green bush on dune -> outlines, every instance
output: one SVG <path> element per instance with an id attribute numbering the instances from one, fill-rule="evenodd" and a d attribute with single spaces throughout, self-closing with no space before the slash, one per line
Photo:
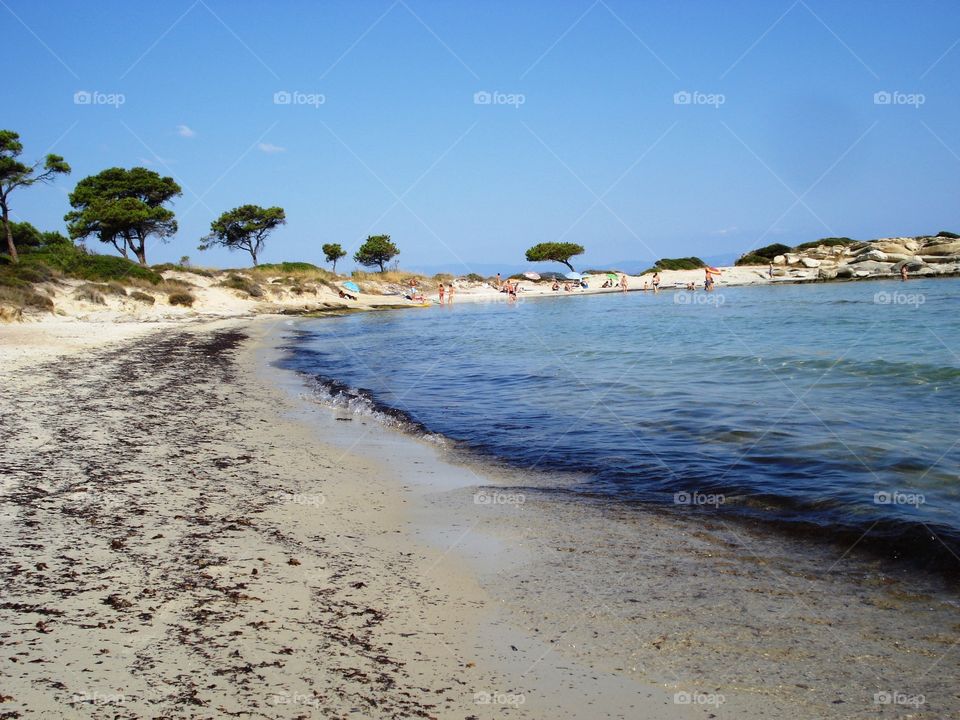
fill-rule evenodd
<path id="1" fill-rule="evenodd" d="M 257 266 L 257 269 L 263 271 L 273 271 L 282 273 L 301 272 L 317 272 L 321 274 L 330 274 L 329 271 L 307 262 L 281 262 L 279 263 L 263 263 Z"/>
<path id="2" fill-rule="evenodd" d="M 127 278 L 135 278 L 156 285 L 162 283 L 164 279 L 157 273 L 119 256 L 91 254 L 71 243 L 46 246 L 37 252 L 24 253 L 20 260 L 22 264 L 32 266 L 43 265 L 58 271 L 67 276 L 90 281 L 100 281 L 123 280 Z"/>
<path id="3" fill-rule="evenodd" d="M 155 304 L 155 297 L 149 294 L 145 293 L 141 291 L 133 291 L 128 295 L 131 299 L 151 305 Z"/>
<path id="4" fill-rule="evenodd" d="M 51 298 L 36 291 L 29 286 L 29 284 L 24 287 L 18 287 L 0 284 L 0 305 L 11 305 L 16 308 L 31 308 L 49 311 L 54 310 L 54 305 Z"/>
<path id="5" fill-rule="evenodd" d="M 262 297 L 264 292 L 262 287 L 248 278 L 237 274 L 231 274 L 226 279 L 219 283 L 220 286 L 226 287 L 243 292 L 252 297 Z"/>
<path id="6" fill-rule="evenodd" d="M 692 256 L 684 258 L 665 258 L 657 260 L 654 266 L 643 271 L 641 275 L 649 274 L 669 270 L 693 270 L 702 268 L 706 266 L 704 262 L 698 257 Z"/>
<path id="7" fill-rule="evenodd" d="M 192 307 L 195 301 L 195 297 L 189 293 L 185 292 L 175 292 L 168 295 L 168 301 L 170 305 Z"/>
<path id="8" fill-rule="evenodd" d="M 847 237 L 829 237 L 797 245 L 794 249 L 794 251 L 803 251 L 803 250 L 815 248 L 821 245 L 829 247 L 852 244 L 857 242 Z"/>
<path id="9" fill-rule="evenodd" d="M 778 243 L 755 249 L 746 253 L 735 262 L 736 266 L 751 265 L 764 265 L 768 264 L 777 256 L 793 251 L 792 247 Z"/>
<path id="10" fill-rule="evenodd" d="M 210 278 L 214 277 L 214 272 L 203 268 L 194 267 L 187 265 L 182 265 L 171 263 L 165 263 L 154 265 L 150 268 L 157 273 L 168 271 L 173 271 L 189 273 L 200 276 Z"/>

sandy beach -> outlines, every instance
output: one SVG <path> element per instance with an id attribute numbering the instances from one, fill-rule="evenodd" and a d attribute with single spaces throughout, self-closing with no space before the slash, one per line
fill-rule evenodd
<path id="1" fill-rule="evenodd" d="M 3 717 L 51 716 L 128 717 L 313 717 L 486 717 L 512 711 L 531 717 L 555 717 L 560 708 L 587 718 L 589 704 L 619 695 L 638 713 L 641 699 L 661 707 L 656 716 L 683 716 L 666 689 L 543 663 L 524 674 L 534 645 L 493 620 L 493 604 L 455 554 L 417 540 L 408 511 L 413 491 L 398 479 L 418 460 L 395 454 L 397 467 L 324 444 L 303 413 L 325 412 L 264 381 L 262 353 L 278 324 L 230 321 L 175 328 L 125 325 L 60 327 L 36 325 L 13 346 L 4 338 L 5 379 L 2 423 L 7 440 L 3 457 L 2 586 L 0 626 Z"/>
<path id="2" fill-rule="evenodd" d="M 35 325 L 4 331 L 2 540 L 0 634 L 3 717 L 321 717 L 554 718 L 866 717 L 876 710 L 872 694 L 907 686 L 925 696 L 925 708 L 912 717 L 956 717 L 956 696 L 944 696 L 942 674 L 956 672 L 952 660 L 921 676 L 950 645 L 957 611 L 893 577 L 878 585 L 876 576 L 845 563 L 823 575 L 815 561 L 797 563 L 803 549 L 729 526 L 557 502 L 530 476 L 518 491 L 516 475 L 450 454 L 449 450 L 319 404 L 297 375 L 273 367 L 294 321 L 273 318 L 178 325 Z M 488 494 L 522 492 L 525 503 L 484 502 Z M 738 608 L 739 617 L 706 620 L 717 606 Z"/>

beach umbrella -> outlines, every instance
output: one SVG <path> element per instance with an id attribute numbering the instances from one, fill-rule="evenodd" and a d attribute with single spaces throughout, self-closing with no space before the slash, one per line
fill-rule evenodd
<path id="1" fill-rule="evenodd" d="M 541 279 L 540 274 L 532 271 L 522 273 L 524 277 L 530 280 L 536 281 Z"/>
<path id="2" fill-rule="evenodd" d="M 348 290 L 358 293 L 361 292 L 360 287 L 355 283 L 351 281 L 348 281 L 344 283 L 343 287 Z"/>
<path id="3" fill-rule="evenodd" d="M 575 272 L 571 272 L 564 275 L 565 279 L 572 280 L 582 280 L 583 276 L 579 273 Z"/>
<path id="4" fill-rule="evenodd" d="M 618 279 L 618 275 L 614 273 L 610 272 L 606 274 L 609 279 L 616 280 Z"/>

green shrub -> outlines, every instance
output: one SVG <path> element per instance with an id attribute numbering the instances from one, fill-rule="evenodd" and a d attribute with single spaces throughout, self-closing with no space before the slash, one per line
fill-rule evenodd
<path id="1" fill-rule="evenodd" d="M 189 293 L 185 292 L 175 292 L 168 295 L 168 300 L 169 304 L 179 306 L 192 307 L 195 301 L 195 297 Z"/>
<path id="2" fill-rule="evenodd" d="M 954 239 L 960 239 L 960 235 L 952 232 L 946 231 L 941 231 L 937 233 L 937 237 L 943 238 Z"/>
<path id="3" fill-rule="evenodd" d="M 152 305 L 155 303 L 155 297 L 149 294 L 139 291 L 132 291 L 129 295 L 130 298 L 137 301 L 146 303 Z"/>
<path id="4" fill-rule="evenodd" d="M 485 282 L 485 278 L 480 275 L 476 273 L 471 272 L 466 275 L 466 280 L 473 282 Z"/>
<path id="5" fill-rule="evenodd" d="M 0 285 L 11 287 L 24 287 L 34 283 L 47 282 L 56 279 L 56 274 L 50 267 L 30 256 L 23 256 L 21 262 L 15 265 L 11 264 L 0 265 Z"/>
<path id="6" fill-rule="evenodd" d="M 754 253 L 750 253 L 738 259 L 735 263 L 736 266 L 765 265 L 769 265 L 772 261 L 772 259 Z"/>
<path id="7" fill-rule="evenodd" d="M 76 299 L 100 305 L 105 305 L 106 301 L 100 290 L 103 286 L 88 283 L 78 287 L 73 294 Z"/>
<path id="8" fill-rule="evenodd" d="M 823 245 L 829 247 L 852 244 L 856 242 L 856 241 L 846 237 L 829 237 L 814 241 L 805 243 L 798 245 L 793 249 L 796 251 L 801 251 L 818 247 L 818 246 Z"/>
<path id="9" fill-rule="evenodd" d="M 34 290 L 30 286 L 22 287 L 0 286 L 0 304 L 8 304 L 20 309 L 32 308 L 49 311 L 54 310 L 54 305 L 51 298 Z"/>
<path id="10" fill-rule="evenodd" d="M 665 258 L 657 260 L 654 266 L 643 271 L 641 275 L 667 270 L 690 270 L 699 269 L 705 267 L 705 263 L 698 257 L 691 256 L 686 258 Z"/>
<path id="11" fill-rule="evenodd" d="M 263 288 L 248 278 L 238 275 L 231 274 L 224 280 L 219 283 L 220 286 L 226 287 L 246 293 L 251 297 L 262 297 L 264 294 Z"/>
<path id="12" fill-rule="evenodd" d="M 274 263 L 260 264 L 255 270 L 268 271 L 272 271 L 285 273 L 296 272 L 310 272 L 315 271 L 324 274 L 331 274 L 321 268 L 308 262 L 283 262 L 279 263 Z"/>
<path id="13" fill-rule="evenodd" d="M 41 250 L 23 257 L 25 262 L 45 264 L 69 277 L 101 282 L 131 278 L 141 279 L 156 285 L 164 280 L 159 274 L 126 259 L 116 256 L 91 254 L 72 244 L 60 244 L 47 245 Z"/>
<path id="14" fill-rule="evenodd" d="M 152 270 L 158 273 L 166 271 L 173 271 L 189 273 L 200 276 L 211 278 L 215 276 L 215 272 L 202 268 L 194 267 L 187 265 L 180 265 L 172 263 L 164 263 L 151 266 Z"/>

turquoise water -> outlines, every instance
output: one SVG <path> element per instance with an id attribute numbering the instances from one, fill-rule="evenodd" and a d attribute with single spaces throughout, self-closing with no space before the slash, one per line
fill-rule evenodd
<path id="1" fill-rule="evenodd" d="M 520 468 L 577 472 L 575 483 L 557 483 L 562 492 L 620 503 L 659 503 L 681 512 L 716 513 L 848 542 L 865 535 L 860 545 L 923 564 L 957 568 L 960 538 L 960 280 L 945 279 L 718 289 L 713 295 L 672 291 L 551 298 L 368 314 L 304 322 L 286 364 L 317 379 L 328 398 L 362 411 L 384 410 L 415 428 L 447 436 L 478 452 L 493 455 Z"/>

